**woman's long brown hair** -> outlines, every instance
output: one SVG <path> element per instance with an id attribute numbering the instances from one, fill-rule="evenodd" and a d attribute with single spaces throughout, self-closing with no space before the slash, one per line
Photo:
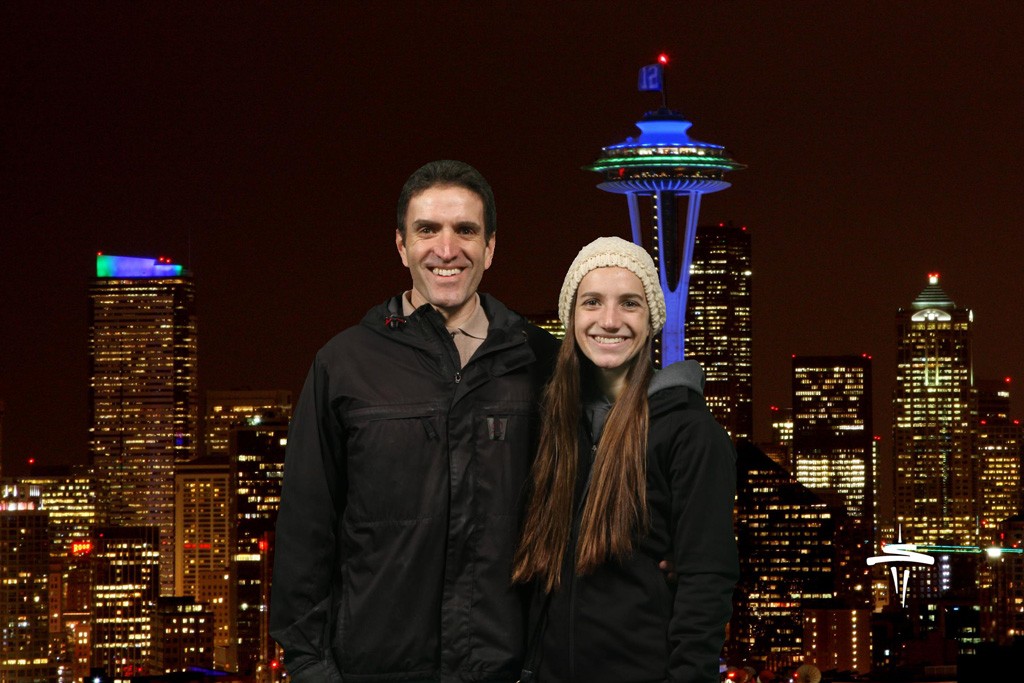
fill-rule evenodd
<path id="1" fill-rule="evenodd" d="M 543 421 L 538 452 L 532 471 L 532 491 L 520 543 L 513 564 L 513 582 L 538 580 L 548 593 L 558 588 L 573 521 L 573 505 L 579 455 L 579 430 L 582 401 L 582 372 L 597 371 L 578 349 L 575 339 L 574 319 L 570 316 L 551 381 L 545 390 L 542 408 Z M 597 449 L 581 518 L 575 565 L 577 575 L 588 574 L 609 558 L 623 558 L 632 550 L 634 533 L 647 527 L 648 520 L 646 498 L 646 456 L 648 429 L 647 390 L 653 372 L 649 339 L 640 349 L 626 375 L 623 389 L 610 411 Z"/>

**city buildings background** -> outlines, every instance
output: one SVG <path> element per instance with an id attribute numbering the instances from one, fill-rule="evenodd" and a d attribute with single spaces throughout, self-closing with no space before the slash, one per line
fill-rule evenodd
<path id="1" fill-rule="evenodd" d="M 636 93 L 636 69 L 667 51 L 668 102 L 694 122 L 693 137 L 722 144 L 747 168 L 730 176 L 733 188 L 704 198 L 701 222 L 735 221 L 753 234 L 754 421 L 758 440 L 767 438 L 769 405 L 788 406 L 791 355 L 869 353 L 874 359 L 874 396 L 890 396 L 895 376 L 893 311 L 921 289 L 923 273 L 938 271 L 954 298 L 975 312 L 974 352 L 977 377 L 1020 377 L 1024 359 L 1015 331 L 1022 314 L 1022 206 L 1014 196 L 1024 170 L 1018 160 L 1024 93 L 1018 74 L 1024 11 L 1017 3 L 672 4 L 668 3 L 491 4 L 485 8 L 446 2 L 409 2 L 381 8 L 353 3 L 314 6 L 5 4 L 0 10 L 0 71 L 5 103 L 0 128 L 4 209 L 0 214 L 0 391 L 5 471 L 24 471 L 24 461 L 85 462 L 87 447 L 86 305 L 80 296 L 95 251 L 168 257 L 195 272 L 202 340 L 200 390 L 270 386 L 296 391 L 316 348 L 373 304 L 407 285 L 408 275 L 393 250 L 393 212 L 398 189 L 413 167 L 432 158 L 455 157 L 475 163 L 494 185 L 499 205 L 499 246 L 483 287 L 525 312 L 551 310 L 564 268 L 581 245 L 602 234 L 629 235 L 623 198 L 597 191 L 595 174 L 582 170 L 605 144 L 635 134 L 632 122 L 661 103 L 658 93 Z M 878 400 L 874 422 L 887 452 L 891 439 L 888 401 Z"/>
<path id="2" fill-rule="evenodd" d="M 373 303 L 408 285 L 392 249 L 394 195 L 412 166 L 435 157 L 466 158 L 492 179 L 499 198 L 502 253 L 483 286 L 525 312 L 544 311 L 578 245 L 600 234 L 629 234 L 622 202 L 600 195 L 580 167 L 602 144 L 635 133 L 628 124 L 659 101 L 633 90 L 635 71 L 661 49 L 675 55 L 668 69 L 669 103 L 693 120 L 695 137 L 725 144 L 748 169 L 702 207 L 706 250 L 696 260 L 693 304 L 712 341 L 727 335 L 754 360 L 732 350 L 723 420 L 734 434 L 776 444 L 741 443 L 737 527 L 744 564 L 729 652 L 785 668 L 808 656 L 838 668 L 937 656 L 945 664 L 1020 625 L 1020 562 L 952 554 L 937 558 L 938 585 L 913 587 L 911 612 L 867 616 L 866 608 L 894 600 L 882 571 L 870 576 L 863 559 L 876 541 L 893 538 L 892 520 L 861 521 L 871 509 L 891 511 L 891 500 L 872 501 L 869 481 L 896 477 L 896 503 L 921 499 L 899 482 L 924 480 L 887 457 L 929 437 L 891 429 L 953 408 L 958 454 L 936 464 L 968 460 L 951 500 L 986 491 L 986 505 L 954 513 L 952 531 L 978 518 L 977 537 L 940 533 L 931 541 L 1020 540 L 1020 433 L 1009 398 L 1021 355 L 1012 333 L 1020 311 L 1018 208 L 1010 198 L 1021 86 L 990 65 L 1019 57 L 998 33 L 1024 14 L 1011 6 L 987 5 L 979 12 L 919 5 L 781 9 L 687 8 L 688 23 L 664 24 L 664 7 L 593 4 L 539 17 L 504 6 L 466 15 L 462 5 L 409 5 L 388 15 L 355 8 L 281 9 L 110 6 L 88 11 L 0 10 L 14 41 L 3 82 L 14 102 L 2 133 L 12 211 L 4 216 L 0 363 L 0 421 L 5 475 L 34 471 L 5 492 L 5 529 L 36 529 L 26 542 L 5 531 L 2 555 L 20 558 L 35 582 L 3 595 L 59 611 L 61 660 L 80 659 L 91 628 L 92 665 L 122 669 L 215 665 L 265 675 L 276 655 L 268 644 L 265 609 L 290 397 L 316 347 Z M 129 413 L 165 410 L 124 395 L 163 360 L 126 346 L 164 343 L 150 303 L 123 298 L 118 283 L 87 278 L 94 252 L 172 256 L 190 272 L 181 333 L 167 344 L 184 350 L 183 388 L 170 403 L 188 417 L 170 433 L 150 434 Z M 166 442 L 149 470 L 168 470 L 158 493 L 173 503 L 174 517 L 148 519 L 109 505 L 139 498 L 110 493 L 111 484 L 152 495 L 124 466 L 104 477 L 105 460 L 154 435 Z M 949 347 L 966 349 L 952 372 L 928 331 L 951 298 L 932 281 L 908 310 L 927 273 L 939 270 L 952 297 L 979 315 Z M 927 385 L 941 375 L 959 377 L 958 399 L 938 401 Z M 100 475 L 96 490 L 80 469 L 58 468 L 90 457 Z M 30 651 L 44 637 L 34 617 L 17 647 Z M 721 294 L 740 295 L 724 305 L 746 317 L 715 322 Z M 825 472 L 821 465 L 853 450 L 855 467 Z M 423 41 L 435 24 L 464 41 Z M 653 37 L 620 31 L 626 17 L 652 29 Z M 900 26 L 923 38 L 911 47 L 893 37 Z M 719 349 L 696 345 L 689 351 L 709 364 Z M 32 509 L 55 510 L 45 530 Z M 79 512 L 103 525 L 83 533 Z M 144 646 L 144 631 L 174 635 Z M 911 643 L 899 656 L 880 645 Z M 602 36 L 624 53 L 610 59 Z M 181 543 L 166 553 L 169 528 Z M 179 419 L 166 409 L 153 424 Z M 550 64 L 541 80 L 527 75 Z"/>

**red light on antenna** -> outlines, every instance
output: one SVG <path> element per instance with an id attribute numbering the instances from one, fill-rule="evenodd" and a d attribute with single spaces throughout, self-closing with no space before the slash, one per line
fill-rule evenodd
<path id="1" fill-rule="evenodd" d="M 1004 378 L 1004 382 L 1007 384 L 1011 383 L 1011 377 L 1008 376 Z"/>
<path id="2" fill-rule="evenodd" d="M 27 463 L 30 465 L 34 465 L 36 461 L 34 457 L 30 457 L 29 459 L 28 457 Z"/>
<path id="3" fill-rule="evenodd" d="M 667 65 L 669 58 L 667 54 L 665 53 L 660 53 L 658 57 L 658 62 L 663 65 Z"/>

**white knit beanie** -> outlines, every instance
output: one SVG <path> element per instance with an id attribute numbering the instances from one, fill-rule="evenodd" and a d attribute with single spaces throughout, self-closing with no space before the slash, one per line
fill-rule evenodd
<path id="1" fill-rule="evenodd" d="M 620 267 L 630 270 L 639 278 L 644 288 L 649 311 L 652 336 L 658 333 L 664 325 L 666 317 L 666 306 L 658 272 L 652 258 L 646 250 L 632 242 L 616 237 L 601 237 L 582 248 L 572 263 L 565 277 L 560 293 L 558 309 L 559 318 L 566 327 L 573 311 L 577 290 L 582 279 L 592 270 L 602 267 Z"/>

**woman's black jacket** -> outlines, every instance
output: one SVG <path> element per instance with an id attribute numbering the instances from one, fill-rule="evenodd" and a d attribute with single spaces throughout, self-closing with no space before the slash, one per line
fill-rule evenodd
<path id="1" fill-rule="evenodd" d="M 671 365 L 656 375 L 649 392 L 650 424 L 647 469 L 647 499 L 651 525 L 626 561 L 608 561 L 589 576 L 574 575 L 576 533 L 583 500 L 579 500 L 561 588 L 549 596 L 543 629 L 537 666 L 539 682 L 638 683 L 670 681 L 674 683 L 717 682 L 719 656 L 731 610 L 731 600 L 738 575 L 738 560 L 732 519 L 735 493 L 735 450 L 728 436 L 711 415 L 702 396 L 703 373 L 696 361 L 688 361 Z M 584 496 L 590 471 L 594 441 L 588 424 L 581 430 L 579 495 Z M 669 584 L 657 563 L 670 558 L 679 577 L 676 585 Z M 540 593 L 534 603 L 535 626 L 544 607 L 545 596 Z"/>

